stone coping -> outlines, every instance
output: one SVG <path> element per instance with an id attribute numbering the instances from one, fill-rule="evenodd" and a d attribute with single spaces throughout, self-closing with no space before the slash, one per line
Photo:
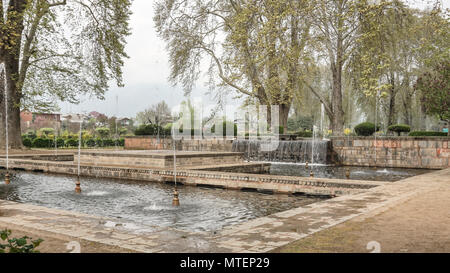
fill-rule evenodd
<path id="1" fill-rule="evenodd" d="M 379 140 L 450 140 L 450 136 L 377 136 L 376 139 Z M 375 136 L 335 136 L 333 137 L 328 137 L 332 140 L 348 140 L 346 139 L 355 140 L 360 140 L 358 139 L 367 140 L 375 140 Z"/>
<path id="2" fill-rule="evenodd" d="M 7 157 L 12 158 L 22 158 L 35 157 L 39 157 L 58 156 L 73 156 L 74 154 L 75 153 L 65 152 L 62 153 L 58 152 L 57 154 L 53 153 L 45 153 L 27 154 L 11 154 Z M 6 158 L 6 155 L 2 154 L 1 156 L 0 154 L 0 158 Z"/>
<path id="3" fill-rule="evenodd" d="M 368 189 L 392 182 L 387 182 L 360 180 L 353 180 L 307 177 L 283 176 L 278 176 L 266 174 L 256 174 L 238 173 L 188 169 L 178 168 L 176 173 L 177 177 L 182 178 L 216 179 L 221 180 L 241 181 L 253 183 L 270 183 L 300 185 L 310 187 L 327 188 L 325 187 L 355 189 Z M 144 173 L 164 177 L 173 177 L 175 173 L 173 169 L 169 168 L 159 168 L 155 167 L 149 168 L 144 168 L 113 166 L 105 166 L 80 164 L 81 169 L 92 169 L 110 171 L 122 171 L 128 173 Z M 50 167 L 59 168 L 67 168 L 65 174 L 74 175 L 78 164 L 70 163 L 33 160 L 12 160 L 10 163 L 10 169 L 19 168 L 22 166 L 31 166 L 36 170 L 47 171 Z M 0 166 L 5 166 L 5 159 L 0 160 Z M 121 177 L 119 178 L 127 179 L 127 177 Z"/>
<path id="4" fill-rule="evenodd" d="M 159 150 L 129 150 L 125 151 L 119 151 L 117 152 L 113 151 L 109 152 L 104 152 L 93 151 L 91 152 L 87 151 L 83 151 L 79 154 L 84 155 L 98 156 L 121 157 L 149 158 L 163 158 L 161 159 L 173 158 L 173 152 L 169 150 L 165 151 Z M 206 157 L 229 156 L 242 156 L 244 153 L 234 152 L 211 152 L 205 151 L 207 152 L 189 151 L 177 151 L 176 156 L 178 158 Z"/>

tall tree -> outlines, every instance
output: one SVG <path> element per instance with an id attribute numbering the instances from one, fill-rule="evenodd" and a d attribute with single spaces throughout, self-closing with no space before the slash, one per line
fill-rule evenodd
<path id="1" fill-rule="evenodd" d="M 420 112 L 420 108 L 412 110 L 414 100 L 418 98 L 413 84 L 418 75 L 425 70 L 429 70 L 429 66 L 437 61 L 447 59 L 449 55 L 449 23 L 439 5 L 435 5 L 431 10 L 423 11 L 408 8 L 402 0 L 383 1 L 383 6 L 372 19 L 362 18 L 363 34 L 359 40 L 356 51 L 352 57 L 352 63 L 353 75 L 356 79 L 355 88 L 360 89 L 361 106 L 367 105 L 368 97 L 377 94 L 386 99 L 380 101 L 384 106 L 387 117 L 386 124 L 391 125 L 397 121 L 397 117 L 403 117 L 403 123 L 412 124 L 414 112 Z M 402 115 L 398 115 L 399 111 L 403 111 Z M 397 102 L 398 97 L 401 101 Z"/>
<path id="2" fill-rule="evenodd" d="M 376 4 L 366 0 L 315 0 L 315 8 L 312 13 L 313 19 L 313 32 L 316 48 L 318 51 L 318 62 L 326 62 L 329 67 L 330 77 L 332 81 L 330 100 L 329 101 L 316 89 L 311 85 L 307 84 L 308 88 L 315 94 L 324 105 L 327 114 L 330 119 L 333 134 L 339 135 L 343 134 L 344 117 L 343 100 L 343 80 L 345 69 L 350 63 L 350 58 L 356 49 L 360 38 L 364 35 L 370 34 L 373 30 L 363 28 L 362 19 L 367 20 L 373 20 L 377 11 L 381 9 L 383 3 Z"/>
<path id="3" fill-rule="evenodd" d="M 199 75 L 202 62 L 209 65 L 210 87 L 236 91 L 239 97 L 252 98 L 246 102 L 254 102 L 261 105 L 278 105 L 280 110 L 280 125 L 287 129 L 287 120 L 294 92 L 300 88 L 303 76 L 301 68 L 307 60 L 305 52 L 309 34 L 310 23 L 308 15 L 312 8 L 312 1 L 270 0 L 227 0 L 223 1 L 209 0 L 203 1 L 161 0 L 157 2 L 156 14 L 154 18 L 159 35 L 166 41 L 170 57 L 171 69 L 170 80 L 175 83 L 181 83 L 188 94 Z M 270 111 L 268 111 L 268 118 L 270 123 Z"/>
<path id="4" fill-rule="evenodd" d="M 448 123 L 450 120 L 450 61 L 446 60 L 436 64 L 431 72 L 426 72 L 421 75 L 414 86 L 415 89 L 421 92 L 421 98 L 426 115 L 437 116 L 439 119 Z"/>
<path id="5" fill-rule="evenodd" d="M 0 0 L 0 63 L 5 63 L 9 114 L 8 126 L 10 134 L 10 148 L 21 148 L 20 109 L 26 109 L 48 110 L 52 108 L 57 100 L 68 101 L 74 103 L 78 102 L 79 95 L 88 94 L 102 98 L 111 80 L 115 80 L 118 85 L 122 85 L 122 73 L 123 59 L 127 57 L 125 50 L 125 37 L 130 34 L 128 23 L 130 12 L 131 0 L 126 0 Z M 0 119 L 2 126 L 0 126 L 0 146 L 4 146 L 5 122 L 4 111 L 1 111 Z M 5 109 L 4 99 L 0 96 L 0 109 Z"/>
<path id="6" fill-rule="evenodd" d="M 136 117 L 137 121 L 141 124 L 153 124 L 161 126 L 163 126 L 170 122 L 171 122 L 171 111 L 169 107 L 165 101 L 162 101 L 158 103 L 153 105 L 147 109 L 143 110 L 145 111 L 138 112 Z"/>

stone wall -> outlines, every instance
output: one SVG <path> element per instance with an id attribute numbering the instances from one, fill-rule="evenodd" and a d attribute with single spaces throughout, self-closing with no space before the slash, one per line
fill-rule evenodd
<path id="1" fill-rule="evenodd" d="M 217 139 L 205 140 L 189 140 L 185 139 L 182 141 L 176 141 L 176 146 L 177 150 L 182 151 L 204 151 L 227 152 L 232 152 L 232 140 Z M 154 137 L 144 136 L 137 136 L 133 137 L 125 137 L 125 149 L 130 150 L 169 150 L 173 149 L 173 140 L 170 138 L 162 138 L 158 139 Z"/>
<path id="2" fill-rule="evenodd" d="M 380 137 L 375 140 L 374 137 L 336 137 L 332 139 L 332 146 L 335 161 L 343 165 L 356 166 L 398 167 L 407 168 L 441 169 L 450 167 L 450 160 L 449 162 L 450 151 L 449 142 L 450 138 L 446 137 Z"/>
<path id="3" fill-rule="evenodd" d="M 147 151 L 143 151 L 107 152 L 98 151 L 94 152 L 89 151 L 87 152 L 82 151 L 80 155 L 80 162 L 83 164 L 112 166 L 126 166 L 155 167 L 163 168 L 166 167 L 172 167 L 174 164 L 174 158 L 171 151 L 162 153 Z M 243 156 L 241 153 L 219 152 L 205 152 L 201 153 L 195 152 L 178 152 L 177 155 L 176 162 L 178 167 L 217 165 L 226 164 L 237 164 L 243 162 Z M 78 157 L 74 157 L 74 162 L 78 163 Z"/>

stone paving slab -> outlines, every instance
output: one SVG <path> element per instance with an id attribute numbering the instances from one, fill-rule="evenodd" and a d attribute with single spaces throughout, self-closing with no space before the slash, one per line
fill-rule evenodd
<path id="1" fill-rule="evenodd" d="M 450 168 L 413 177 L 376 187 L 357 194 L 343 196 L 335 198 L 252 220 L 248 222 L 226 228 L 214 234 L 207 232 L 188 232 L 169 228 L 147 227 L 140 229 L 128 229 L 118 220 L 25 204 L 21 204 L 7 201 L 0 201 L 0 224 L 19 226 L 24 229 L 40 230 L 110 245 L 141 252 L 267 252 L 325 229 L 339 224 L 359 216 L 368 215 L 374 211 L 400 205 L 405 201 L 432 190 L 444 183 L 450 183 Z"/>

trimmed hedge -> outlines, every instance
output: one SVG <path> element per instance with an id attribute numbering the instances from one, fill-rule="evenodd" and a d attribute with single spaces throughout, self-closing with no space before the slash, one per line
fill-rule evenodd
<path id="1" fill-rule="evenodd" d="M 365 122 L 355 126 L 355 128 L 354 129 L 357 135 L 360 136 L 369 136 L 373 135 L 376 131 L 375 126 L 375 124 L 370 122 Z M 379 129 L 379 126 L 377 126 L 377 129 Z"/>
<path id="2" fill-rule="evenodd" d="M 79 146 L 79 142 L 78 139 L 76 139 L 70 138 L 72 139 L 67 139 L 65 142 L 65 146 L 68 147 L 77 147 Z"/>
<path id="3" fill-rule="evenodd" d="M 52 146 L 52 140 L 47 138 L 37 138 L 32 141 L 32 147 L 37 148 L 48 148 Z"/>
<path id="4" fill-rule="evenodd" d="M 81 147 L 91 147 L 89 148 L 98 147 L 108 147 L 119 146 L 124 146 L 125 140 L 121 138 L 117 140 L 111 139 L 103 139 L 97 138 L 98 139 L 91 138 L 87 138 L 89 139 L 82 140 Z M 55 148 L 55 143 L 53 138 L 35 138 L 34 140 L 24 135 L 22 141 L 24 146 L 30 148 Z M 65 147 L 69 147 L 74 148 L 79 146 L 78 138 L 69 138 L 65 140 L 62 138 L 57 138 L 56 143 L 58 148 Z"/>
<path id="5" fill-rule="evenodd" d="M 427 131 L 414 131 L 409 134 L 409 136 L 448 136 L 448 134 L 444 132 Z"/>
<path id="6" fill-rule="evenodd" d="M 146 125 L 140 125 L 134 132 L 136 136 L 145 136 L 158 135 L 158 126 L 153 124 L 150 124 Z M 171 127 L 165 127 L 159 126 L 159 132 L 160 136 L 163 135 L 171 135 Z"/>
<path id="7" fill-rule="evenodd" d="M 24 137 L 22 141 L 24 146 L 30 148 L 32 147 L 32 140 L 30 138 L 26 137 L 25 139 Z"/>
<path id="8" fill-rule="evenodd" d="M 409 125 L 403 124 L 395 124 L 397 125 L 392 125 L 388 127 L 388 131 L 396 132 L 399 137 L 402 132 L 410 133 L 409 132 L 411 131 L 411 127 Z"/>

